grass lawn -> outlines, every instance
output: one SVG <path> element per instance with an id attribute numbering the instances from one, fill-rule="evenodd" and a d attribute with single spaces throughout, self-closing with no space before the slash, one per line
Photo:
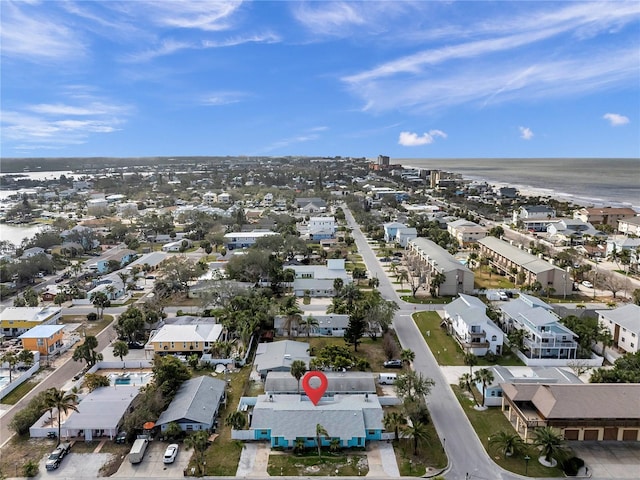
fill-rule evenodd
<path id="1" fill-rule="evenodd" d="M 426 445 L 418 444 L 417 455 L 413 456 L 414 450 L 413 440 L 408 438 L 401 438 L 397 441 L 394 441 L 394 450 L 399 470 L 401 476 L 422 476 L 427 473 L 444 468 L 447 464 L 447 458 L 435 428 L 431 422 L 426 426 L 431 440 Z"/>
<path id="2" fill-rule="evenodd" d="M 465 365 L 464 360 L 464 353 L 460 345 L 439 325 L 442 321 L 441 317 L 435 312 L 419 312 L 414 315 L 414 320 L 433 354 L 440 365 L 457 366 Z M 509 353 L 498 357 L 495 362 L 489 362 L 482 357 L 478 357 L 478 366 L 504 365 L 505 366 L 513 365 L 522 366 L 522 361 L 510 352 Z"/>
<path id="3" fill-rule="evenodd" d="M 401 296 L 402 300 L 409 303 L 420 304 L 447 304 L 451 302 L 455 298 L 446 296 L 433 298 L 433 297 L 418 296 L 414 297 L 411 295 L 406 296 Z"/>
<path id="4" fill-rule="evenodd" d="M 358 347 L 358 351 L 354 353 L 357 358 L 365 358 L 371 366 L 371 371 L 384 371 L 383 362 L 387 360 L 383 350 L 381 338 L 374 340 L 366 336 Z M 343 338 L 321 337 L 300 337 L 299 340 L 309 342 L 313 352 L 317 352 L 325 346 L 332 345 L 345 346 L 346 344 Z M 404 365 L 402 369 L 395 369 L 392 371 L 400 373 L 408 370 Z M 352 352 L 354 347 L 349 347 Z"/>
<path id="5" fill-rule="evenodd" d="M 14 435 L 7 445 L 3 446 L 0 458 L 0 478 L 14 477 L 21 477 L 23 472 L 23 467 L 27 462 L 31 461 L 38 463 L 44 455 L 53 451 L 56 445 L 56 440 L 39 438 L 31 439 L 27 436 L 22 436 Z"/>
<path id="6" fill-rule="evenodd" d="M 366 475 L 369 471 L 366 454 L 330 454 L 324 451 L 322 456 L 318 457 L 316 452 L 310 451 L 302 455 L 297 455 L 288 453 L 276 454 L 270 454 L 267 471 L 270 476 L 353 476 Z"/>
<path id="7" fill-rule="evenodd" d="M 484 266 L 474 270 L 474 287 L 480 289 L 510 289 L 515 287 L 514 283 L 508 280 L 508 278 L 495 273 L 491 273 L 489 267 Z"/>
<path id="8" fill-rule="evenodd" d="M 101 320 L 92 321 L 88 321 L 85 315 L 65 315 L 61 318 L 60 322 L 64 324 L 73 323 L 81 323 L 82 325 L 80 333 L 84 327 L 84 332 L 89 335 L 96 335 L 109 325 L 113 320 L 113 315 L 104 315 Z"/>
<path id="9" fill-rule="evenodd" d="M 500 431 L 505 431 L 511 433 L 515 431 L 513 427 L 498 407 L 492 407 L 484 411 L 477 411 L 473 408 L 474 404 L 469 398 L 465 396 L 457 386 L 452 386 L 452 388 L 484 447 L 495 462 L 503 468 L 520 475 L 525 475 L 525 464 L 524 455 L 503 458 L 503 456 L 488 448 L 488 438 L 492 435 Z M 527 475 L 533 477 L 563 477 L 564 475 L 561 469 L 544 467 L 537 460 L 537 453 L 532 445 L 527 453 L 531 457 L 527 471 Z"/>
<path id="10" fill-rule="evenodd" d="M 14 405 L 21 399 L 30 391 L 40 383 L 37 381 L 30 380 L 25 382 L 16 388 L 2 399 L 1 404 Z"/>

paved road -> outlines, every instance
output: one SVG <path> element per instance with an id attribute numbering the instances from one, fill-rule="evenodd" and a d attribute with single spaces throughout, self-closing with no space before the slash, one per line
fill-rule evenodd
<path id="1" fill-rule="evenodd" d="M 77 362 L 72 360 L 69 354 L 69 359 L 57 368 L 47 377 L 19 401 L 0 418 L 0 448 L 6 444 L 13 435 L 13 432 L 7 427 L 17 412 L 24 408 L 34 396 L 42 391 L 53 387 L 58 388 L 62 388 L 66 382 L 82 370 L 85 365 L 85 362 Z M 99 344 L 96 350 L 101 351 L 109 345 L 110 341 L 116 335 L 111 324 L 96 336 L 98 340 Z"/>
<path id="2" fill-rule="evenodd" d="M 401 300 L 355 221 L 350 211 L 343 206 L 347 221 L 359 251 L 370 273 L 379 279 L 379 289 L 384 298 L 396 301 L 401 309 L 397 311 L 394 321 L 394 327 L 402 347 L 415 351 L 414 370 L 435 380 L 435 385 L 427 400 L 432 420 L 438 432 L 450 462 L 450 467 L 446 475 L 448 479 L 510 479 L 523 478 L 502 469 L 493 462 L 487 454 L 437 364 L 436 360 L 411 317 L 414 311 L 435 310 L 439 305 L 414 305 Z"/>

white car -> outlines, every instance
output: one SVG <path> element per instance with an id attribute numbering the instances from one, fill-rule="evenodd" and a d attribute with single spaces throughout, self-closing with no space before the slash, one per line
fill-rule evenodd
<path id="1" fill-rule="evenodd" d="M 593 288 L 593 284 L 591 282 L 584 280 L 586 281 L 582 281 L 582 285 L 588 288 Z"/>
<path id="2" fill-rule="evenodd" d="M 178 444 L 170 444 L 165 451 L 163 459 L 163 463 L 166 464 L 170 464 L 174 462 L 176 458 L 178 452 L 179 446 Z"/>

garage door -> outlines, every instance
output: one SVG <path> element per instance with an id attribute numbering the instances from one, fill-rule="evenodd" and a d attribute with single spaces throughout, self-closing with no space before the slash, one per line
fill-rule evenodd
<path id="1" fill-rule="evenodd" d="M 618 427 L 607 427 L 604 429 L 604 433 L 603 440 L 617 440 L 618 431 Z"/>
<path id="2" fill-rule="evenodd" d="M 638 438 L 638 431 L 639 430 L 636 429 L 632 430 L 623 430 L 622 440 L 625 441 L 636 441 Z"/>
<path id="3" fill-rule="evenodd" d="M 579 432 L 579 430 L 569 429 L 565 429 L 564 432 L 564 438 L 567 440 L 578 440 Z"/>
<path id="4" fill-rule="evenodd" d="M 585 429 L 584 432 L 584 439 L 585 441 L 589 441 L 598 440 L 599 430 L 589 429 Z"/>

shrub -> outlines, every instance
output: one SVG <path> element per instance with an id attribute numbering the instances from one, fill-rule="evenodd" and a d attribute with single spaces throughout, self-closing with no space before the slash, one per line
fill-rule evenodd
<path id="1" fill-rule="evenodd" d="M 390 332 L 386 332 L 383 336 L 383 350 L 388 361 L 395 358 L 398 358 L 399 352 L 399 348 L 397 342 L 393 336 Z"/>
<path id="2" fill-rule="evenodd" d="M 38 463 L 32 460 L 30 460 L 25 464 L 23 466 L 23 476 L 28 477 L 35 477 L 39 472 L 39 468 Z"/>
<path id="3" fill-rule="evenodd" d="M 98 316 L 96 312 L 91 312 L 87 314 L 86 317 L 88 321 L 96 321 L 98 318 Z"/>
<path id="4" fill-rule="evenodd" d="M 581 458 L 573 456 L 567 459 L 568 460 L 563 461 L 561 465 L 564 472 L 567 476 L 576 476 L 581 467 L 583 467 L 585 463 Z"/>

